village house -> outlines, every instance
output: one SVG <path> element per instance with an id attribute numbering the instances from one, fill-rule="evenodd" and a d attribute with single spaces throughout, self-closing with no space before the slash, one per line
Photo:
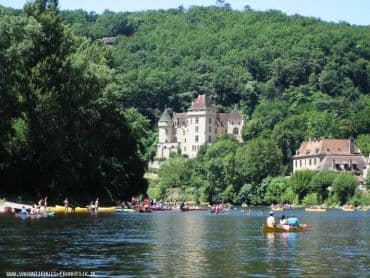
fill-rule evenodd
<path id="1" fill-rule="evenodd" d="M 158 123 L 159 131 L 159 137 L 155 161 L 169 159 L 170 153 L 174 152 L 184 154 L 193 159 L 197 154 L 201 146 L 207 144 L 211 144 L 224 134 L 231 134 L 240 142 L 242 142 L 241 130 L 244 124 L 244 120 L 240 113 L 236 108 L 230 113 L 217 113 L 208 100 L 207 95 L 203 94 L 198 96 L 191 104 L 187 112 L 181 113 L 173 112 L 172 114 L 169 109 L 165 109 Z"/>
<path id="2" fill-rule="evenodd" d="M 293 172 L 300 170 L 315 170 L 313 171 L 329 170 L 339 172 L 350 172 L 359 177 L 360 182 L 363 180 L 364 170 L 366 166 L 366 159 L 356 147 L 350 139 L 322 139 L 320 140 L 311 140 L 303 142 L 293 158 Z"/>

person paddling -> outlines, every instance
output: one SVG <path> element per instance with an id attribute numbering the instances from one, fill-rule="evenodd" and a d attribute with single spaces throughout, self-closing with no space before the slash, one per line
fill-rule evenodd
<path id="1" fill-rule="evenodd" d="M 48 199 L 47 195 L 44 199 L 44 208 L 46 211 L 47 207 L 47 197 Z"/>
<path id="2" fill-rule="evenodd" d="M 266 221 L 266 223 L 268 227 L 272 227 L 272 228 L 276 226 L 275 221 L 275 219 L 273 215 L 274 215 L 273 211 L 270 211 L 269 216 Z"/>
<path id="3" fill-rule="evenodd" d="M 97 198 L 95 202 L 95 212 L 97 213 L 98 212 L 99 202 L 99 198 Z"/>
<path id="4" fill-rule="evenodd" d="M 24 205 L 21 209 L 21 210 L 20 214 L 29 215 L 29 214 L 26 208 L 25 207 Z"/>
<path id="5" fill-rule="evenodd" d="M 66 199 L 65 197 L 64 203 L 65 211 L 68 211 L 69 202 L 67 197 Z"/>

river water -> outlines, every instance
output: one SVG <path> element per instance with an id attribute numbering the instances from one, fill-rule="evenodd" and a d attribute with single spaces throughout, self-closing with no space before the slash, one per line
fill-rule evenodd
<path id="1" fill-rule="evenodd" d="M 0 276 L 4 277 L 7 271 L 75 271 L 94 272 L 97 277 L 255 277 L 328 277 L 370 277 L 370 212 L 344 212 L 333 209 L 323 213 L 307 212 L 300 210 L 285 210 L 285 214 L 296 214 L 302 222 L 310 224 L 312 228 L 309 232 L 282 234 L 262 234 L 261 226 L 265 221 L 267 213 L 265 208 L 265 215 L 260 215 L 259 211 L 253 211 L 249 216 L 238 210 L 216 215 L 205 212 L 154 212 L 150 214 L 138 214 L 134 213 L 91 216 L 87 215 L 63 215 L 39 219 L 22 219 L 7 215 L 0 215 Z M 279 217 L 281 213 L 277 212 L 274 216 Z"/>

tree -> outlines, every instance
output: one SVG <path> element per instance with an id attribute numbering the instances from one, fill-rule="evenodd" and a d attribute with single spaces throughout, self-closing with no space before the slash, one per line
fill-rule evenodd
<path id="1" fill-rule="evenodd" d="M 32 196 L 49 195 L 50 199 L 60 199 L 68 195 L 71 199 L 87 201 L 99 195 L 102 200 L 112 201 L 118 198 L 128 198 L 132 195 L 146 192 L 146 183 L 143 177 L 145 164 L 138 158 L 136 142 L 123 116 L 120 104 L 108 85 L 113 83 L 113 71 L 108 67 L 109 53 L 101 43 L 92 43 L 82 38 L 77 38 L 69 32 L 58 15 L 57 1 L 36 0 L 25 5 L 25 12 L 11 23 L 17 28 L 15 39 L 10 39 L 6 49 L 8 53 L 20 55 L 14 62 L 15 79 L 11 82 L 6 81 L 9 92 L 14 93 L 21 104 L 18 109 L 18 117 L 11 121 L 16 134 L 10 140 L 10 150 L 14 150 L 14 142 L 24 145 L 11 158 L 11 163 L 1 174 L 3 179 L 8 186 L 5 190 L 10 194 L 21 194 Z"/>
<path id="2" fill-rule="evenodd" d="M 262 139 L 258 138 L 249 142 L 238 151 L 235 156 L 235 162 L 236 170 L 240 179 L 239 184 L 252 183 L 259 184 L 265 177 L 279 175 L 283 171 L 282 164 L 282 155 L 281 151 L 273 140 L 267 139 Z"/>
<path id="3" fill-rule="evenodd" d="M 272 179 L 271 179 L 268 186 L 266 191 L 265 198 L 266 203 L 271 204 L 281 204 L 285 202 L 285 193 L 288 188 L 288 184 L 284 177 L 277 177 Z"/>
<path id="4" fill-rule="evenodd" d="M 370 152 L 370 134 L 360 134 L 355 141 L 356 146 L 360 149 L 362 154 L 366 157 L 369 156 Z"/>
<path id="5" fill-rule="evenodd" d="M 337 175 L 333 172 L 325 170 L 324 170 L 314 175 L 311 181 L 309 186 L 311 191 L 317 193 L 318 202 L 322 203 L 327 199 L 329 191 L 328 191 L 330 186 L 331 187 Z"/>
<path id="6" fill-rule="evenodd" d="M 353 195 L 359 182 L 358 181 L 356 177 L 349 173 L 341 173 L 337 175 L 338 176 L 334 179 L 333 184 L 332 191 L 334 196 L 340 203 L 341 204 L 345 204 Z"/>
<path id="7" fill-rule="evenodd" d="M 306 195 L 312 191 L 310 185 L 311 181 L 315 174 L 315 172 L 310 170 L 304 170 L 302 171 L 297 171 L 293 173 L 289 180 L 289 183 L 292 188 L 294 192 L 298 197 L 298 201 L 301 201 Z"/>
<path id="8" fill-rule="evenodd" d="M 162 164 L 158 172 L 159 179 L 158 182 L 161 197 L 164 198 L 166 193 L 167 189 L 172 188 L 183 188 L 187 185 L 189 185 L 190 178 L 191 168 L 190 164 L 187 158 L 178 155 L 174 155 L 169 159 Z"/>

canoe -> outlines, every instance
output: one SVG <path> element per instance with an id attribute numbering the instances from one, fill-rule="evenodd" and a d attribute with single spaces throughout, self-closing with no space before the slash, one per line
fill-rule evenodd
<path id="1" fill-rule="evenodd" d="M 116 207 L 98 207 L 98 213 L 114 213 L 116 211 Z M 71 212 L 78 213 L 91 213 L 91 210 L 89 208 L 85 207 L 77 207 Z"/>
<path id="2" fill-rule="evenodd" d="M 155 207 L 151 207 L 151 210 L 154 211 L 167 211 L 172 209 L 170 208 L 165 208 Z"/>
<path id="3" fill-rule="evenodd" d="M 74 210 L 75 213 L 90 213 L 90 210 L 86 207 L 76 207 Z"/>
<path id="4" fill-rule="evenodd" d="M 61 213 L 72 213 L 72 208 L 70 207 L 67 208 L 67 211 L 64 206 L 57 205 L 54 207 L 47 207 L 46 211 L 48 212 Z"/>
<path id="5" fill-rule="evenodd" d="M 123 213 L 134 213 L 138 212 L 137 210 L 133 209 L 124 208 L 124 209 L 119 208 L 117 209 L 116 207 L 116 212 Z"/>
<path id="6" fill-rule="evenodd" d="M 283 208 L 281 207 L 277 208 L 272 208 L 272 211 L 283 211 Z"/>
<path id="7" fill-rule="evenodd" d="M 98 207 L 98 213 L 114 213 L 116 211 L 116 207 L 114 206 L 112 207 Z"/>
<path id="8" fill-rule="evenodd" d="M 354 210 L 354 208 L 342 208 L 342 211 L 351 212 L 355 211 Z"/>
<path id="9" fill-rule="evenodd" d="M 183 212 L 198 211 L 207 211 L 210 209 L 206 208 L 181 208 L 179 209 Z"/>
<path id="10" fill-rule="evenodd" d="M 287 228 L 279 227 L 269 227 L 265 224 L 263 224 L 262 229 L 263 233 L 275 233 L 273 232 L 279 233 L 296 232 L 302 232 L 306 230 L 305 226 L 293 227 L 286 225 L 284 225 L 288 227 Z"/>
<path id="11" fill-rule="evenodd" d="M 325 212 L 326 210 L 326 208 L 305 208 L 305 211 L 310 212 Z"/>

